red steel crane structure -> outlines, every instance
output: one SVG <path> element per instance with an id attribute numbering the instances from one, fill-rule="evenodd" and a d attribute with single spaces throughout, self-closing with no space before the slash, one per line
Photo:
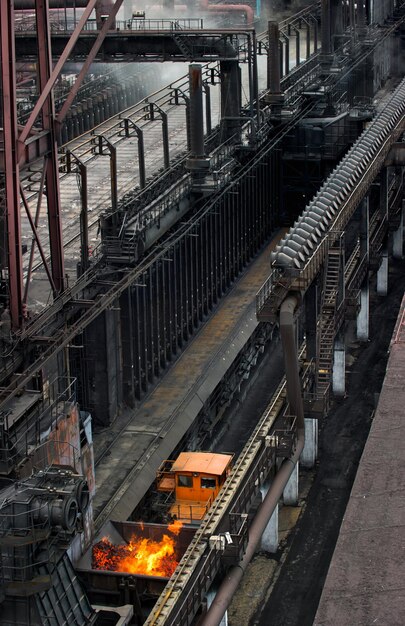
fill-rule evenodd
<path id="1" fill-rule="evenodd" d="M 96 56 L 109 29 L 113 26 L 115 17 L 124 0 L 75 0 L 74 5 L 83 7 L 83 12 L 64 50 L 53 69 L 52 63 L 50 26 L 50 0 L 1 0 L 0 5 L 0 32 L 1 38 L 0 81 L 0 172 L 1 187 L 0 206 L 4 235 L 0 244 L 1 254 L 0 262 L 4 279 L 8 287 L 7 297 L 12 327 L 15 331 L 22 327 L 27 314 L 26 307 L 29 286 L 31 278 L 34 249 L 38 248 L 54 297 L 64 290 L 65 280 L 58 165 L 57 144 L 58 127 L 65 117 L 91 64 Z M 14 36 L 15 8 L 31 8 L 35 13 L 38 46 L 37 67 L 38 86 L 40 95 L 25 125 L 19 128 L 17 117 L 16 86 L 16 69 Z M 98 36 L 61 110 L 56 116 L 53 97 L 53 88 L 85 25 L 94 9 L 98 18 Z M 20 182 L 20 170 L 34 160 L 42 160 L 40 186 L 34 215 Z M 21 229 L 21 209 L 26 212 L 33 235 L 28 267 L 23 277 Z M 37 230 L 42 204 L 46 200 L 48 223 L 47 233 L 50 255 L 50 267 L 44 253 L 44 247 Z M 73 6 L 73 0 L 64 0 L 65 7 Z"/>

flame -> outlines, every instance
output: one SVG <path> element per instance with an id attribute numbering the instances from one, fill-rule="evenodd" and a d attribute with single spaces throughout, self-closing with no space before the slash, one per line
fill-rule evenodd
<path id="1" fill-rule="evenodd" d="M 168 526 L 168 530 L 172 533 L 177 536 L 179 533 L 183 525 L 183 523 L 179 520 L 175 520 L 170 524 Z"/>
<path id="2" fill-rule="evenodd" d="M 160 542 L 145 538 L 133 537 L 128 544 L 115 545 L 106 537 L 93 546 L 92 563 L 92 568 L 96 569 L 123 572 L 133 574 L 155 576 L 170 577 L 176 568 L 178 563 L 175 552 L 175 539 L 164 534 Z M 177 536 L 180 531 L 182 524 L 177 521 L 168 526 L 168 531 Z"/>

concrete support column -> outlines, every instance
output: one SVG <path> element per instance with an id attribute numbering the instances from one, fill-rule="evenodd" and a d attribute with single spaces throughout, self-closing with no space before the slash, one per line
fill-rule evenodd
<path id="1" fill-rule="evenodd" d="M 357 317 L 357 339 L 360 341 L 368 341 L 369 337 L 369 290 L 368 271 L 361 288 L 360 299 L 360 310 Z M 369 199 L 367 196 L 363 201 L 361 207 L 360 238 L 360 258 L 366 257 L 366 259 L 368 264 L 369 252 Z"/>
<path id="2" fill-rule="evenodd" d="M 212 604 L 215 598 L 217 593 L 217 589 L 215 588 L 210 588 L 207 593 L 206 597 L 207 607 L 207 611 L 208 611 Z M 228 626 L 228 612 L 226 611 L 218 626 Z"/>
<path id="3" fill-rule="evenodd" d="M 309 468 L 314 466 L 318 455 L 318 420 L 316 419 L 305 418 L 305 443 L 304 448 L 301 454 L 300 461 L 301 465 Z"/>
<path id="4" fill-rule="evenodd" d="M 241 104 L 241 71 L 237 60 L 220 61 L 221 98 L 221 121 L 224 139 L 236 134 L 236 140 L 240 139 L 240 130 L 241 122 L 240 118 Z"/>
<path id="5" fill-rule="evenodd" d="M 380 266 L 377 273 L 377 294 L 381 296 L 386 296 L 388 291 L 388 251 L 386 247 L 382 253 L 382 257 Z"/>
<path id="6" fill-rule="evenodd" d="M 295 467 L 284 489 L 283 494 L 283 500 L 285 505 L 290 506 L 295 506 L 298 504 L 299 486 L 299 461 L 295 466 Z"/>
<path id="7" fill-rule="evenodd" d="M 366 278 L 361 289 L 360 294 L 360 310 L 357 316 L 357 339 L 363 342 L 368 341 L 369 337 L 369 287 L 368 278 Z"/>
<path id="8" fill-rule="evenodd" d="M 278 514 L 279 506 L 277 505 L 263 533 L 261 540 L 261 549 L 271 553 L 277 552 L 279 543 L 278 532 Z"/>
<path id="9" fill-rule="evenodd" d="M 398 228 L 393 234 L 393 257 L 396 259 L 403 259 L 403 250 L 404 228 L 405 201 L 403 201 L 402 206 L 400 219 L 400 223 Z"/>
<path id="10" fill-rule="evenodd" d="M 334 347 L 333 363 L 332 384 L 333 393 L 337 396 L 344 396 L 345 392 L 345 338 L 343 333 L 337 336 L 335 340 Z"/>

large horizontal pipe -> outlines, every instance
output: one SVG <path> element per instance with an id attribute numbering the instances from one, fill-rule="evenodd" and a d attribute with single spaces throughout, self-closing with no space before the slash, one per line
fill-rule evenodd
<path id="1" fill-rule="evenodd" d="M 249 26 L 253 25 L 254 19 L 254 14 L 253 10 L 249 5 L 239 4 L 209 4 L 208 0 L 201 0 L 200 5 L 200 9 L 205 11 L 225 13 L 245 13 L 247 25 Z"/>
<path id="2" fill-rule="evenodd" d="M 88 5 L 88 0 L 63 0 L 63 2 L 60 0 L 49 0 L 49 7 L 53 9 L 75 8 L 84 8 Z M 35 0 L 14 0 L 14 6 L 15 10 L 35 9 Z"/>
<path id="3" fill-rule="evenodd" d="M 296 448 L 291 458 L 285 460 L 276 475 L 249 529 L 249 539 L 244 556 L 238 564 L 229 571 L 220 588 L 203 621 L 201 626 L 219 626 L 221 621 L 244 574 L 247 567 L 254 555 L 263 533 L 279 501 L 286 485 L 299 459 L 305 443 L 305 429 L 303 405 L 300 385 L 298 356 L 295 341 L 294 313 L 299 301 L 295 296 L 288 296 L 280 308 L 280 332 L 282 340 L 285 364 L 287 388 L 287 396 L 290 407 L 290 414 L 297 416 L 297 428 L 298 436 Z"/>

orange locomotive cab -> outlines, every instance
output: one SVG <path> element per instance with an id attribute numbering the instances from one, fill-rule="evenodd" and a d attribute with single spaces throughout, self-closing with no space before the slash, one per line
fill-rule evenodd
<path id="1" fill-rule="evenodd" d="M 157 474 L 157 487 L 159 491 L 170 492 L 174 494 L 175 501 L 170 508 L 170 514 L 172 518 L 181 520 L 186 523 L 199 523 L 212 504 L 230 471 L 233 455 L 220 453 L 198 452 L 181 452 L 176 461 L 164 461 Z"/>

